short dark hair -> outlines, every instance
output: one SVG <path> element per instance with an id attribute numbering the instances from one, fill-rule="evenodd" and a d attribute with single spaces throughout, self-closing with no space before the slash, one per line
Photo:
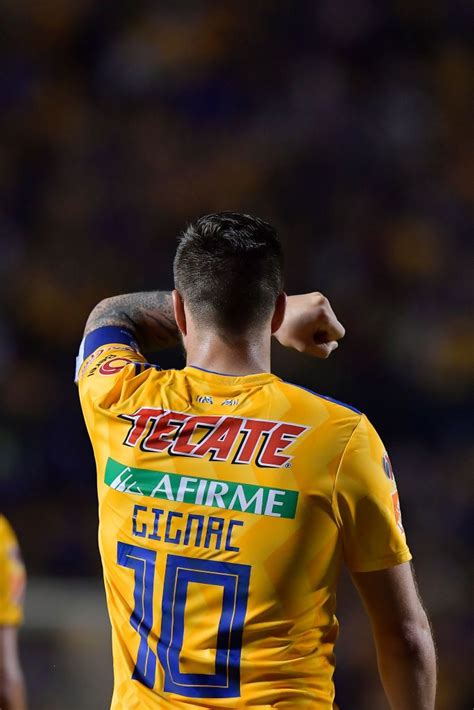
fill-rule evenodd
<path id="1" fill-rule="evenodd" d="M 182 296 L 194 318 L 204 326 L 215 328 L 218 332 L 229 337 L 242 336 L 262 324 L 272 314 L 278 295 L 283 291 L 283 250 L 275 229 L 262 219 L 245 214 L 230 212 L 221 212 L 200 217 L 188 226 L 181 236 L 174 261 L 174 272 L 175 286 Z"/>

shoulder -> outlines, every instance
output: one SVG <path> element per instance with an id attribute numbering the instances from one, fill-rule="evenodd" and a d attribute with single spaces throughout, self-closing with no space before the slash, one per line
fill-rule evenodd
<path id="1" fill-rule="evenodd" d="M 325 409 L 329 415 L 338 418 L 346 418 L 358 423 L 363 415 L 357 408 L 349 404 L 340 401 L 327 395 L 320 394 L 300 385 L 280 380 L 279 385 L 288 397 L 299 401 L 306 406 Z"/>

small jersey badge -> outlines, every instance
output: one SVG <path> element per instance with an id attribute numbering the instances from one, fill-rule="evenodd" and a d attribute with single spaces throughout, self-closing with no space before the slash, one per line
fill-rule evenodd
<path id="1" fill-rule="evenodd" d="M 213 397 L 209 395 L 199 395 L 196 397 L 196 401 L 201 404 L 213 404 Z"/>

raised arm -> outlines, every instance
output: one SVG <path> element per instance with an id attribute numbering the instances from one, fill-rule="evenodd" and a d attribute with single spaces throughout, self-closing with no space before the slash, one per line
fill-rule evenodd
<path id="1" fill-rule="evenodd" d="M 305 294 L 289 296 L 287 299 L 284 319 L 282 324 L 274 336 L 282 345 L 314 357 L 325 359 L 338 347 L 338 341 L 344 337 L 345 329 L 336 316 L 327 298 L 321 292 L 313 292 Z"/>
<path id="2" fill-rule="evenodd" d="M 410 563 L 405 563 L 388 569 L 372 572 L 352 573 L 353 580 L 363 602 L 371 623 L 376 649 L 380 676 L 391 710 L 434 710 L 436 686 L 436 660 L 434 644 L 428 619 L 419 597 Z"/>
<path id="3" fill-rule="evenodd" d="M 95 329 L 105 326 L 116 326 L 124 328 L 132 332 L 142 347 L 149 350 L 156 350 L 176 345 L 179 341 L 179 331 L 175 320 L 171 292 L 154 291 L 152 292 L 141 292 L 110 297 L 98 303 L 92 311 L 86 323 L 84 335 L 86 336 Z"/>
<path id="4" fill-rule="evenodd" d="M 156 350 L 176 345 L 179 341 L 179 331 L 175 319 L 171 292 L 153 291 L 114 296 L 103 300 L 93 309 L 87 321 L 84 336 L 92 331 L 103 326 L 117 326 L 130 330 L 144 349 Z M 288 297 L 283 324 L 275 334 L 275 338 L 283 345 L 319 358 L 327 358 L 338 345 L 338 341 L 344 336 L 345 330 L 334 313 L 327 298 L 317 292 Z"/>

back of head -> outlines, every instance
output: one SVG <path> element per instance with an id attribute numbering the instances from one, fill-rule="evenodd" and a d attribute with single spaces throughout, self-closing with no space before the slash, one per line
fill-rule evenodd
<path id="1" fill-rule="evenodd" d="M 229 339 L 245 336 L 266 322 L 272 315 L 278 296 L 283 289 L 283 252 L 275 230 L 270 224 L 258 218 L 248 215 L 230 212 L 223 212 L 203 216 L 188 226 L 181 237 L 174 261 L 174 273 L 175 285 L 196 323 L 205 328 L 214 329 L 219 334 Z"/>

